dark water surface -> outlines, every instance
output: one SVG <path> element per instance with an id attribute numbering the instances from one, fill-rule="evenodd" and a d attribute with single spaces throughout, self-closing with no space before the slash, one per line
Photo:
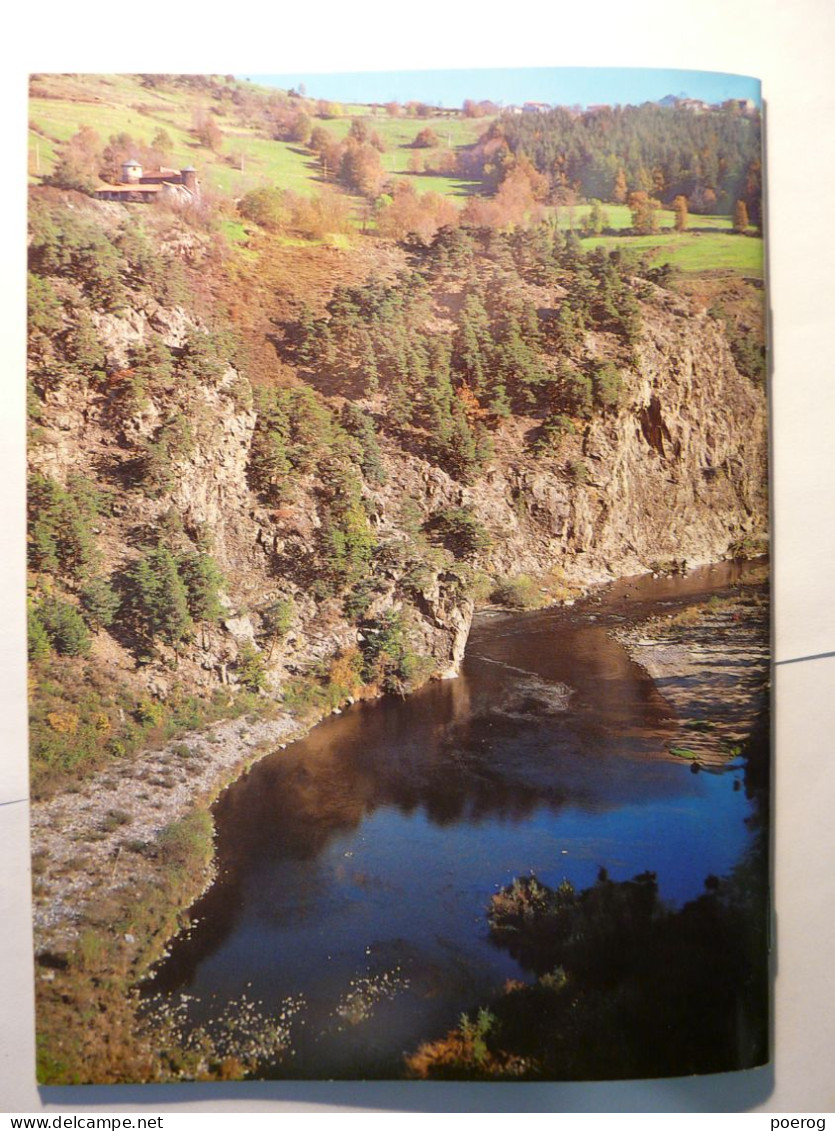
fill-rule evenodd
<path id="1" fill-rule="evenodd" d="M 607 632 L 616 622 L 676 607 L 735 582 L 734 566 L 721 566 L 677 578 L 621 582 L 573 608 L 526 614 L 486 614 L 476 619 L 460 678 L 431 684 L 409 698 L 358 704 L 318 725 L 308 737 L 265 759 L 225 792 L 215 806 L 221 878 L 193 910 L 197 923 L 158 969 L 152 988 L 176 999 L 187 993 L 189 1017 L 201 1023 L 243 996 L 262 1002 L 261 1011 L 279 1013 L 286 997 L 303 995 L 305 1003 L 292 1024 L 293 1054 L 267 1070 L 267 1075 L 305 1077 L 400 1075 L 403 1055 L 455 1024 L 462 1011 L 487 1000 L 510 978 L 529 979 L 511 956 L 490 943 L 485 912 L 491 893 L 517 875 L 533 871 L 549 885 L 567 878 L 578 888 L 593 883 L 601 866 L 617 881 L 648 869 L 657 872 L 661 898 L 676 906 L 701 893 L 707 874 L 725 875 L 748 844 L 751 803 L 739 785 L 741 765 L 699 774 L 660 758 L 675 730 L 673 712 L 651 681 Z"/>

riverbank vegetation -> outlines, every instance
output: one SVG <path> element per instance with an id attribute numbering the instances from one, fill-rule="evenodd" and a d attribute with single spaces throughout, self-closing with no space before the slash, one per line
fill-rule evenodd
<path id="1" fill-rule="evenodd" d="M 669 752 L 695 773 L 742 761 L 746 794 L 754 801 L 752 846 L 728 876 L 705 875 L 703 894 L 676 909 L 660 900 L 656 874 L 647 872 L 615 882 L 602 867 L 594 885 L 579 891 L 567 880 L 551 888 L 532 874 L 519 876 L 492 896 L 486 912 L 491 940 L 518 960 L 529 980 L 508 982 L 500 994 L 463 1015 L 457 1027 L 405 1057 L 408 1074 L 420 1079 L 529 1080 L 613 1079 L 718 1072 L 731 1063 L 741 1068 L 760 1065 L 768 1059 L 769 930 L 770 902 L 768 874 L 770 752 L 768 730 L 768 622 L 767 568 L 761 565 L 737 590 L 615 632 L 656 681 L 677 711 L 686 746 L 671 745 Z M 693 659 L 707 649 L 712 658 L 694 673 Z"/>
<path id="2" fill-rule="evenodd" d="M 728 878 L 705 877 L 706 893 L 675 911 L 660 902 L 655 874 L 647 872 L 626 881 L 613 881 L 602 871 L 595 885 L 577 892 L 567 880 L 554 890 L 531 876 L 518 878 L 493 896 L 488 913 L 491 938 L 516 957 L 534 980 L 507 984 L 504 993 L 462 1019 L 458 1028 L 439 1040 L 421 1047 L 406 1060 L 408 1072 L 416 1078 L 503 1080 L 526 1079 L 586 1080 L 652 1077 L 723 1071 L 729 1063 L 744 1068 L 762 1064 L 768 1057 L 767 895 L 760 846 Z"/>
<path id="3" fill-rule="evenodd" d="M 31 89 L 28 314 L 29 497 L 28 574 L 31 781 L 36 802 L 68 794 L 103 771 L 141 784 L 148 752 L 222 719 L 266 717 L 285 710 L 306 725 L 364 695 L 406 694 L 431 677 L 457 671 L 475 605 L 529 609 L 572 599 L 592 582 L 648 567 L 666 552 L 665 484 L 698 477 L 699 489 L 676 503 L 704 509 L 704 528 L 686 518 L 695 553 L 717 557 L 757 534 L 765 517 L 763 456 L 750 422 L 763 414 L 764 340 L 759 282 L 759 118 L 723 109 L 703 118 L 659 107 L 517 116 L 471 101 L 456 111 L 419 103 L 348 107 L 217 76 L 33 76 Z M 138 837 L 126 807 L 113 804 L 101 818 L 125 840 L 116 863 L 142 858 L 153 872 L 132 909 L 107 897 L 65 954 L 41 954 L 39 1022 L 43 1081 L 141 1079 L 178 1072 L 240 1074 L 252 1064 L 237 1052 L 163 1064 L 141 1037 L 129 1051 L 133 1001 L 128 990 L 204 879 L 210 845 L 202 822 Z M 694 355 L 720 388 L 721 418 L 746 422 L 716 455 L 682 419 L 677 385 L 666 404 L 643 393 L 650 368 L 685 384 Z M 122 203 L 96 197 L 129 159 L 169 170 L 197 164 L 202 189 L 195 198 Z M 629 488 L 628 515 L 655 516 L 625 537 L 619 514 Z M 489 1025 L 473 1020 L 461 1040 L 481 1050 Z M 174 790 L 179 777 L 162 768 L 159 788 Z M 64 866 L 43 856 L 42 875 Z"/>

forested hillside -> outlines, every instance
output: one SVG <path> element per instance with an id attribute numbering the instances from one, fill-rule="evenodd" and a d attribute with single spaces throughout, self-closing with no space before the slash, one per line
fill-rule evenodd
<path id="1" fill-rule="evenodd" d="M 335 179 L 312 162 L 310 197 L 265 180 L 236 199 L 206 190 L 192 207 L 98 202 L 94 187 L 129 155 L 149 161 L 182 143 L 214 155 L 221 142 L 205 133 L 199 97 L 242 130 L 288 136 L 321 155 L 337 109 L 227 83 L 155 76 L 137 80 L 155 106 L 142 135 L 95 136 L 88 125 L 58 146 L 55 167 L 33 191 L 30 213 L 30 655 L 39 677 L 32 736 L 36 784 L 125 755 L 146 741 L 269 693 L 334 704 L 365 689 L 407 689 L 430 673 L 456 669 L 473 603 L 498 598 L 536 604 L 590 581 L 671 561 L 720 557 L 763 528 L 763 450 L 752 421 L 762 419 L 762 341 L 755 289 L 738 278 L 682 278 L 623 248 L 587 247 L 547 204 L 571 185 L 578 197 L 610 150 L 636 154 L 622 171 L 638 185 L 655 168 L 667 195 L 686 189 L 683 152 L 699 152 L 699 186 L 716 185 L 717 200 L 754 166 L 756 122 L 721 114 L 709 119 L 654 107 L 578 116 L 565 111 L 495 119 L 478 141 L 450 152 L 483 186 L 464 208 L 402 182 L 365 188 L 365 203 L 316 179 Z M 354 172 L 384 144 L 369 124 L 403 120 L 364 108 L 325 164 L 354 192 L 364 187 Z M 66 105 L 107 118 L 101 92 L 81 102 L 82 79 L 50 77 L 35 83 L 38 120 L 66 118 Z M 618 171 L 594 186 L 602 197 L 617 195 Z M 415 125 L 412 146 L 432 143 L 432 129 Z M 501 218 L 503 196 L 514 201 L 517 224 Z"/>
<path id="2" fill-rule="evenodd" d="M 531 608 L 572 599 L 595 583 L 645 571 L 665 572 L 762 550 L 767 522 L 763 304 L 756 119 L 718 110 L 702 116 L 658 108 L 511 115 L 474 102 L 455 112 L 422 104 L 345 107 L 217 76 L 37 76 L 32 84 L 29 235 L 29 634 L 32 783 L 36 799 L 59 795 L 103 769 L 141 769 L 144 752 L 217 719 L 287 712 L 304 725 L 361 697 L 408 693 L 428 678 L 456 675 L 477 606 Z M 159 172 L 159 183 L 193 165 L 201 190 L 148 201 L 103 199 L 129 161 Z M 135 1079 L 137 1070 L 82 1036 L 44 1071 L 49 1078 Z M 178 862 L 176 902 L 195 895 L 179 827 L 159 844 L 123 837 L 115 849 Z M 147 804 L 180 779 L 167 770 L 140 775 Z M 45 1008 L 58 1034 L 64 1025 L 59 995 Z M 132 818 L 116 808 L 102 839 Z M 81 928 L 61 924 L 63 948 Z M 137 977 L 134 955 L 119 977 Z M 70 969 L 89 974 L 90 956 Z"/>

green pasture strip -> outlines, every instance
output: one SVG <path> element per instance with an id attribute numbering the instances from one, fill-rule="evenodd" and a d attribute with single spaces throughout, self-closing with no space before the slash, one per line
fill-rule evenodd
<path id="1" fill-rule="evenodd" d="M 615 248 L 652 253 L 651 262 L 656 265 L 668 264 L 687 272 L 695 272 L 719 269 L 735 271 L 746 275 L 759 276 L 763 275 L 763 247 L 761 238 L 738 235 L 718 231 L 702 233 L 667 233 L 643 236 L 622 236 L 591 238 L 583 241 L 583 247 L 588 250 L 597 247 Z"/>
<path id="2" fill-rule="evenodd" d="M 28 174 L 34 183 L 39 183 L 40 178 L 51 173 L 57 160 L 55 145 L 48 139 L 30 130 L 28 136 Z"/>
<path id="3" fill-rule="evenodd" d="M 209 184 L 226 194 L 237 196 L 265 184 L 291 190 L 301 195 L 309 195 L 320 190 L 321 186 L 317 179 L 319 171 L 314 157 L 295 144 L 279 142 L 250 134 L 232 133 L 225 135 L 221 153 L 205 165 L 202 175 Z"/>
<path id="4" fill-rule="evenodd" d="M 730 231 L 732 227 L 732 218 L 727 215 L 698 215 L 691 212 L 688 216 L 688 232 L 704 230 L 713 231 Z M 601 203 L 601 208 L 605 218 L 605 227 L 617 230 L 625 230 L 632 227 L 632 216 L 630 208 L 624 204 L 615 204 Z M 582 220 L 591 212 L 591 204 L 579 204 L 572 207 L 563 205 L 555 209 L 560 230 L 566 230 L 572 227 L 578 228 Z M 662 230 L 674 228 L 676 214 L 671 210 L 661 209 L 658 214 L 659 224 Z"/>

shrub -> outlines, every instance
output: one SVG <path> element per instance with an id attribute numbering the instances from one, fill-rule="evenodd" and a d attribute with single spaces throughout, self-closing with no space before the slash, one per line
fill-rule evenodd
<path id="1" fill-rule="evenodd" d="M 563 437 L 567 435 L 572 435 L 576 433 L 576 429 L 570 417 L 562 413 L 550 413 L 543 423 L 539 435 L 534 444 L 535 451 L 542 453 L 548 453 L 557 449 Z"/>
<path id="2" fill-rule="evenodd" d="M 223 577 L 214 559 L 208 553 L 192 553 L 179 558 L 178 571 L 186 587 L 189 612 L 196 621 L 217 621 L 221 613 L 220 589 L 224 582 Z"/>
<path id="3" fill-rule="evenodd" d="M 75 606 L 56 598 L 48 598 L 39 603 L 35 611 L 36 615 L 55 650 L 61 655 L 74 656 L 87 654 L 90 649 L 90 636 L 83 619 Z"/>
<path id="4" fill-rule="evenodd" d="M 430 522 L 430 528 L 439 534 L 445 544 L 457 558 L 469 557 L 482 550 L 488 549 L 492 544 L 492 538 L 472 507 L 466 506 L 445 508 L 435 513 Z"/>
<path id="5" fill-rule="evenodd" d="M 497 603 L 516 609 L 534 609 L 542 607 L 546 600 L 539 585 L 529 576 L 525 574 L 521 574 L 500 579 L 496 584 L 492 594 L 492 599 Z"/>
<path id="6" fill-rule="evenodd" d="M 379 684 L 384 691 L 402 694 L 414 688 L 428 676 L 433 665 L 430 658 L 416 653 L 410 643 L 403 613 L 396 610 L 390 610 L 377 619 L 363 624 L 362 629 L 364 640 L 362 645 L 363 665 L 362 674 L 366 682 Z"/>
<path id="7" fill-rule="evenodd" d="M 204 810 L 196 810 L 162 829 L 158 835 L 158 842 L 163 862 L 168 867 L 181 869 L 190 874 L 196 875 L 208 864 L 213 852 L 213 826 L 210 814 Z"/>
<path id="8" fill-rule="evenodd" d="M 83 586 L 80 592 L 80 596 L 83 614 L 88 625 L 94 628 L 98 627 L 107 628 L 112 624 L 118 612 L 120 604 L 120 599 L 108 581 L 103 578 L 94 578 Z"/>
<path id="9" fill-rule="evenodd" d="M 617 407 L 620 397 L 622 380 L 618 370 L 612 363 L 608 362 L 598 366 L 593 374 L 592 383 L 594 400 L 597 406 L 604 409 L 611 409 Z"/>
<path id="10" fill-rule="evenodd" d="M 266 661 L 263 655 L 252 643 L 245 641 L 240 647 L 236 665 L 236 669 L 241 685 L 249 691 L 257 692 L 265 688 L 267 671 Z"/>
<path id="11" fill-rule="evenodd" d="M 262 187 L 246 193 L 238 203 L 238 210 L 243 217 L 271 231 L 281 231 L 287 226 L 290 219 L 290 210 L 286 202 L 284 192 L 274 187 Z"/>
<path id="12" fill-rule="evenodd" d="M 580 485 L 586 483 L 589 477 L 588 467 L 583 461 L 579 460 L 570 462 L 567 468 L 567 473 L 569 477 L 575 484 Z"/>

